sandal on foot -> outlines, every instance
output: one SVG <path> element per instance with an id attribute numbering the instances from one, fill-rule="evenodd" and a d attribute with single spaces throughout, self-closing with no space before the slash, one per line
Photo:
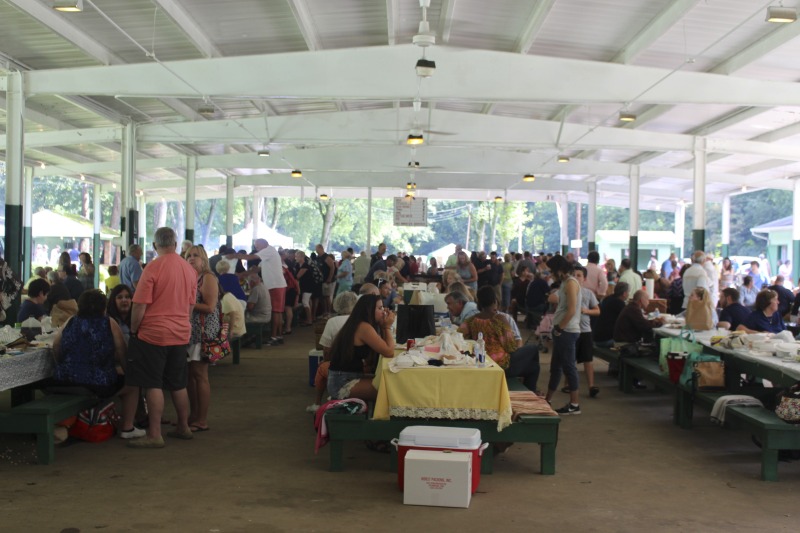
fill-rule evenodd
<path id="1" fill-rule="evenodd" d="M 384 453 L 388 454 L 391 450 L 389 441 L 373 441 L 369 440 L 365 441 L 366 447 L 371 451 L 380 453 Z"/>
<path id="2" fill-rule="evenodd" d="M 169 431 L 166 435 L 172 438 L 176 438 L 184 440 L 192 440 L 194 437 L 193 433 L 191 429 L 187 431 L 180 431 L 176 429 L 176 430 Z"/>
<path id="3" fill-rule="evenodd" d="M 599 387 L 593 386 L 594 387 L 590 387 L 589 394 L 591 398 L 595 398 L 599 393 L 600 391 Z"/>
<path id="4" fill-rule="evenodd" d="M 210 428 L 206 426 L 207 427 L 203 427 L 196 425 L 190 425 L 189 427 L 191 432 L 194 433 L 201 432 L 205 432 L 210 430 Z"/>

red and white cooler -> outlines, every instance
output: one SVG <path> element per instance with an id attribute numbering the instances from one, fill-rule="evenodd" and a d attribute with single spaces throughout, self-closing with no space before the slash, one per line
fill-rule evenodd
<path id="1" fill-rule="evenodd" d="M 482 444 L 480 430 L 471 428 L 444 427 L 432 426 L 409 426 L 401 431 L 399 438 L 391 441 L 398 451 L 398 483 L 400 490 L 404 490 L 404 475 L 405 457 L 408 451 L 412 449 L 434 451 L 447 450 L 470 453 L 472 454 L 472 494 L 476 491 L 480 480 L 481 462 L 482 452 L 488 447 L 488 443 Z"/>

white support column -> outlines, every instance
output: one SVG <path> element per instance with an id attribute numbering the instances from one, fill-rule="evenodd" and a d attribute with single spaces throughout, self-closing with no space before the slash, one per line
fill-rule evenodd
<path id="1" fill-rule="evenodd" d="M 32 193 L 34 174 L 32 166 L 27 166 L 24 170 L 23 203 L 23 241 L 22 245 L 23 257 L 23 275 L 19 277 L 24 278 L 32 273 L 32 264 L 34 257 L 34 252 L 32 236 Z"/>
<path id="2" fill-rule="evenodd" d="M 93 219 L 94 229 L 92 253 L 93 262 L 96 265 L 93 278 L 94 287 L 99 288 L 99 271 L 101 247 L 101 226 L 102 222 L 101 199 L 101 187 L 98 183 L 93 185 Z"/>
<path id="3" fill-rule="evenodd" d="M 569 243 L 568 230 L 568 198 L 566 194 L 560 195 L 556 205 L 560 228 L 560 237 L 561 253 L 565 255 L 568 250 Z"/>
<path id="4" fill-rule="evenodd" d="M 21 274 L 22 279 L 27 279 L 27 272 L 23 272 L 23 259 L 26 253 L 23 249 L 23 194 L 24 172 L 24 126 L 23 122 L 25 105 L 22 74 L 18 72 L 11 72 L 6 75 L 6 144 L 5 148 L 6 178 L 5 245 L 5 259 L 13 271 Z M 16 306 L 9 311 L 8 316 L 16 316 Z"/>
<path id="5" fill-rule="evenodd" d="M 677 205 L 675 210 L 674 227 L 675 239 L 674 244 L 679 260 L 682 260 L 685 256 L 684 249 L 685 227 L 685 220 L 686 206 L 685 202 L 681 201 Z"/>
<path id="6" fill-rule="evenodd" d="M 637 165 L 633 165 L 630 171 L 629 180 L 629 257 L 634 269 L 639 270 L 638 259 L 638 240 L 639 218 L 640 167 Z"/>
<path id="7" fill-rule="evenodd" d="M 253 189 L 252 203 L 253 225 L 253 239 L 251 244 L 255 245 L 255 240 L 258 239 L 258 226 L 261 218 L 260 205 L 260 198 L 261 200 L 260 192 L 255 186 Z"/>
<path id="8" fill-rule="evenodd" d="M 226 245 L 230 247 L 233 246 L 232 238 L 233 234 L 233 221 L 234 199 L 235 177 L 232 175 L 228 175 L 226 181 L 226 217 L 225 221 L 226 233 Z"/>
<path id="9" fill-rule="evenodd" d="M 723 197 L 721 209 L 721 232 L 722 256 L 724 257 L 729 255 L 730 237 L 730 221 L 731 199 L 729 194 Z"/>
<path id="10" fill-rule="evenodd" d="M 596 230 L 596 208 L 597 186 L 596 182 L 592 182 L 589 185 L 588 195 L 589 193 L 587 220 L 587 229 L 588 251 L 596 250 L 595 238 Z"/>
<path id="11" fill-rule="evenodd" d="M 792 275 L 793 281 L 796 285 L 800 284 L 800 255 L 800 178 L 794 179 L 793 198 L 793 213 L 792 236 L 792 249 L 790 253 L 792 264 Z"/>
<path id="12" fill-rule="evenodd" d="M 186 169 L 186 197 L 185 220 L 185 234 L 184 238 L 195 242 L 195 234 L 194 236 L 195 222 L 196 203 L 195 199 L 196 193 L 195 187 L 196 183 L 197 158 L 192 156 L 187 158 Z"/>
<path id="13" fill-rule="evenodd" d="M 136 207 L 139 219 L 138 225 L 139 233 L 138 243 L 144 251 L 147 232 L 146 199 L 144 196 L 136 196 Z"/>
<path id="14" fill-rule="evenodd" d="M 367 230 L 365 250 L 366 250 L 368 255 L 372 255 L 371 246 L 372 216 L 372 212 L 373 194 L 372 187 L 368 187 L 368 193 L 367 216 Z"/>
<path id="15" fill-rule="evenodd" d="M 706 178 L 706 140 L 703 136 L 695 138 L 694 161 L 694 186 L 693 195 L 694 201 L 693 212 L 692 251 L 704 249 L 706 216 L 705 212 L 706 192 L 705 194 Z"/>
<path id="16" fill-rule="evenodd" d="M 129 245 L 135 243 L 131 229 L 135 222 L 130 218 L 134 209 L 135 187 L 135 126 L 133 122 L 129 122 L 125 126 L 123 130 L 121 153 L 121 193 L 120 197 L 121 201 L 122 224 L 123 230 L 122 234 L 123 242 L 123 250 L 127 251 Z"/>

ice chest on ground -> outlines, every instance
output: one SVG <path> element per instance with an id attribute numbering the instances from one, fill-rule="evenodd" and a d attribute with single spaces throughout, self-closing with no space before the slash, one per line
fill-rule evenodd
<path id="1" fill-rule="evenodd" d="M 473 490 L 472 483 L 474 470 L 473 462 L 469 455 L 450 450 L 435 451 L 416 449 L 411 449 L 406 453 L 404 468 L 406 481 L 405 485 L 403 503 L 407 505 L 418 505 L 468 508 L 470 503 Z"/>
<path id="2" fill-rule="evenodd" d="M 470 453 L 472 457 L 472 493 L 476 491 L 480 482 L 481 454 L 488 444 L 482 445 L 480 430 L 472 428 L 442 427 L 434 426 L 409 426 L 401 431 L 399 438 L 392 441 L 398 452 L 398 484 L 400 489 L 404 490 L 404 463 L 407 453 L 411 450 L 416 450 L 436 451 L 447 450 Z"/>

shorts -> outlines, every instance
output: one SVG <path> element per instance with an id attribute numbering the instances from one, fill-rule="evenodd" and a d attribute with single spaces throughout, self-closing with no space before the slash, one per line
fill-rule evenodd
<path id="1" fill-rule="evenodd" d="M 312 298 L 312 293 L 308 292 L 304 292 L 301 296 L 301 300 L 303 308 L 304 307 L 310 307 L 310 303 Z"/>
<path id="2" fill-rule="evenodd" d="M 344 399 L 349 398 L 353 387 L 361 380 L 363 374 L 356 372 L 352 372 L 329 370 L 327 387 L 330 395 L 333 399 Z"/>
<path id="3" fill-rule="evenodd" d="M 332 282 L 328 283 L 323 283 L 322 286 L 322 295 L 326 296 L 331 297 L 334 295 L 335 285 L 336 287 L 336 282 Z"/>
<path id="4" fill-rule="evenodd" d="M 585 363 L 593 361 L 593 349 L 592 332 L 582 332 L 579 336 L 576 345 L 576 363 Z"/>
<path id="5" fill-rule="evenodd" d="M 131 337 L 128 345 L 125 384 L 146 389 L 162 388 L 172 392 L 186 388 L 187 384 L 187 344 L 164 346 L 153 345 L 135 337 Z"/>
<path id="6" fill-rule="evenodd" d="M 282 287 L 280 288 L 275 288 L 269 289 L 270 301 L 271 301 L 272 313 L 283 313 L 285 309 L 286 287 Z"/>
<path id="7" fill-rule="evenodd" d="M 297 297 L 298 293 L 297 289 L 287 289 L 285 297 L 285 307 L 294 308 L 297 302 Z"/>

